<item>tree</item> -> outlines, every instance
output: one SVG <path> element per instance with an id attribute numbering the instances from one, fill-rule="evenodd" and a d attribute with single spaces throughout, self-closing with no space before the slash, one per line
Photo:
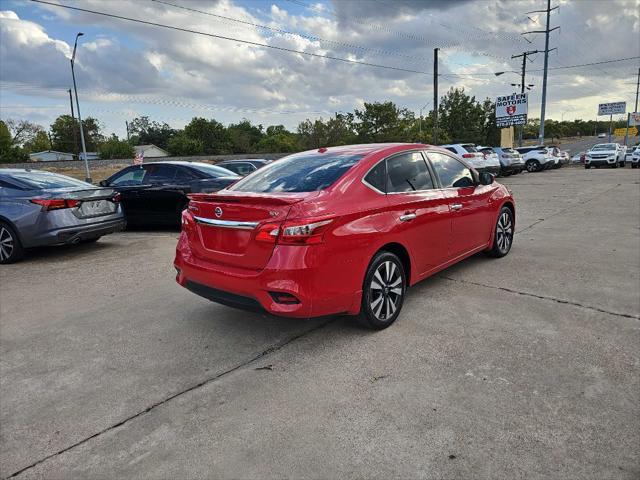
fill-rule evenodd
<path id="1" fill-rule="evenodd" d="M 197 117 L 192 119 L 190 123 L 184 128 L 184 134 L 191 139 L 201 142 L 205 154 L 220 154 L 232 152 L 232 143 L 226 128 L 219 122 L 213 119 L 209 120 Z"/>
<path id="2" fill-rule="evenodd" d="M 227 127 L 228 136 L 231 142 L 231 148 L 233 153 L 250 153 L 255 152 L 258 143 L 264 135 L 262 125 L 254 126 L 248 119 L 243 119 L 242 121 L 236 124 L 232 124 Z"/>
<path id="3" fill-rule="evenodd" d="M 78 155 L 80 150 L 80 143 L 79 124 L 69 115 L 60 115 L 50 127 L 52 143 L 52 149 L 64 152 L 71 152 Z M 97 150 L 97 146 L 103 139 L 100 132 L 100 127 L 98 121 L 91 117 L 87 117 L 82 121 L 86 148 L 88 152 Z"/>
<path id="4" fill-rule="evenodd" d="M 355 117 L 358 121 L 353 124 L 360 141 L 369 142 L 379 142 L 406 141 L 410 138 L 411 127 L 414 120 L 414 113 L 405 108 L 400 109 L 392 102 L 388 101 L 382 103 L 378 102 L 372 103 L 364 103 L 364 110 L 355 109 Z"/>
<path id="5" fill-rule="evenodd" d="M 22 146 L 26 143 L 33 141 L 37 134 L 44 131 L 43 127 L 25 120 L 17 121 L 8 118 L 5 122 L 6 127 L 10 133 L 12 145 L 17 146 Z"/>
<path id="6" fill-rule="evenodd" d="M 326 127 L 321 117 L 320 119 L 313 121 L 308 119 L 302 122 L 300 122 L 297 128 L 301 149 L 310 149 L 319 148 L 327 146 Z"/>
<path id="7" fill-rule="evenodd" d="M 257 150 L 261 152 L 280 152 L 284 153 L 289 152 L 296 152 L 298 140 L 295 134 L 291 133 L 282 125 L 277 125 L 275 126 L 269 126 L 264 137 L 257 144 Z"/>
<path id="8" fill-rule="evenodd" d="M 24 143 L 24 149 L 30 153 L 39 152 L 52 149 L 51 141 L 48 135 L 44 130 L 39 130 L 33 138 Z"/>
<path id="9" fill-rule="evenodd" d="M 204 153 L 204 148 L 202 142 L 199 140 L 193 139 L 187 136 L 184 132 L 180 132 L 169 139 L 167 147 L 168 151 L 173 155 L 178 156 L 199 155 Z"/>
<path id="10" fill-rule="evenodd" d="M 102 159 L 124 159 L 133 158 L 135 154 L 135 150 L 127 141 L 121 140 L 113 133 L 112 136 L 104 142 L 99 145 L 98 150 Z"/>
<path id="11" fill-rule="evenodd" d="M 297 128 L 299 144 L 302 149 L 313 149 L 323 147 L 348 144 L 354 142 L 356 138 L 353 128 L 353 114 L 337 114 L 325 122 L 322 118 L 312 121 L 308 119 L 300 123 Z"/>
<path id="12" fill-rule="evenodd" d="M 13 144 L 13 137 L 6 123 L 0 120 L 0 163 L 15 163 L 29 160 L 28 156 L 24 150 L 19 146 Z"/>
<path id="13" fill-rule="evenodd" d="M 464 93 L 464 89 L 451 88 L 443 97 L 439 106 L 439 127 L 446 132 L 454 143 L 461 143 L 465 142 L 476 143 L 481 143 L 484 137 L 483 133 L 484 127 L 485 113 L 481 105 L 472 97 Z"/>
<path id="14" fill-rule="evenodd" d="M 152 144 L 164 149 L 166 149 L 170 138 L 175 135 L 177 131 L 164 122 L 160 123 L 155 121 L 151 121 L 147 115 L 133 119 L 129 124 L 129 131 L 131 135 L 131 142 L 137 145 L 143 145 Z"/>
<path id="15" fill-rule="evenodd" d="M 500 129 L 496 126 L 495 103 L 490 98 L 486 98 L 481 107 L 483 115 L 483 135 L 482 144 L 489 146 L 496 146 L 500 145 L 501 139 Z"/>

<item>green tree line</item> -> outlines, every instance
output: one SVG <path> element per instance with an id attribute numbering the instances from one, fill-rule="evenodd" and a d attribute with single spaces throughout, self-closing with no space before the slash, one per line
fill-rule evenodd
<path id="1" fill-rule="evenodd" d="M 329 146 L 357 143 L 396 142 L 412 142 L 433 143 L 434 113 L 422 116 L 389 101 L 367 103 L 351 112 L 339 112 L 328 118 L 307 119 L 299 123 L 294 132 L 281 125 L 262 126 L 247 119 L 226 126 L 214 119 L 195 117 L 182 129 L 175 129 L 166 123 L 153 120 L 146 116 L 135 118 L 128 125 L 128 139 L 120 139 L 115 134 L 104 136 L 99 120 L 89 117 L 83 120 L 83 126 L 87 151 L 98 151 L 102 158 L 133 158 L 133 145 L 153 144 L 176 156 L 257 153 L 284 153 Z M 466 142 L 487 145 L 499 145 L 501 132 L 496 126 L 494 102 L 490 99 L 478 100 L 461 89 L 452 88 L 442 97 L 438 110 L 438 144 Z M 42 126 L 25 121 L 0 120 L 0 163 L 28 161 L 28 153 L 51 149 L 79 155 L 79 124 L 69 115 L 60 115 L 46 131 Z M 553 138 L 587 135 L 608 131 L 608 121 L 578 120 L 560 122 L 548 119 L 544 124 L 547 136 Z M 538 136 L 539 120 L 534 118 L 529 120 L 523 131 L 524 138 L 534 139 Z M 617 121 L 613 128 L 624 127 L 624 121 Z"/>

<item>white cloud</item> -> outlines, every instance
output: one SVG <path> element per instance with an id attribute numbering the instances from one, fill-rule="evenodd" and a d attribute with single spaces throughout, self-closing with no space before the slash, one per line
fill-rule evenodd
<path id="1" fill-rule="evenodd" d="M 58 27 L 72 21 L 75 28 L 101 31 L 98 38 L 86 35 L 79 47 L 76 72 L 83 100 L 108 103 L 110 109 L 143 111 L 147 104 L 135 105 L 136 98 L 154 98 L 159 106 L 152 113 L 170 118 L 184 118 L 204 112 L 175 104 L 231 106 L 241 110 L 205 110 L 204 114 L 229 123 L 248 115 L 245 108 L 271 112 L 297 110 L 299 114 L 254 114 L 263 123 L 284 123 L 291 127 L 312 113 L 361 108 L 364 102 L 391 100 L 416 111 L 432 97 L 432 76 L 373 68 L 251 46 L 242 43 L 138 24 L 47 6 L 47 15 L 56 15 Z M 431 72 L 433 47 L 440 46 L 440 90 L 443 94 L 451 86 L 463 87 L 478 100 L 512 91 L 520 76 L 509 72 L 497 78 L 491 72 L 520 69 L 520 60 L 511 60 L 511 55 L 542 46 L 542 36 L 531 36 L 531 45 L 521 38 L 520 32 L 541 27 L 527 20 L 524 12 L 540 8 L 538 0 L 511 0 L 454 2 L 411 0 L 394 2 L 376 1 L 376 8 L 362 8 L 363 2 L 321 2 L 300 14 L 300 5 L 272 1 L 243 7 L 231 1 L 168 0 L 182 6 L 203 11 L 209 15 L 151 2 L 84 0 L 83 7 L 199 31 L 323 55 Z M 640 55 L 639 34 L 640 0 L 562 0 L 560 12 L 553 15 L 554 25 L 561 24 L 561 31 L 552 33 L 552 44 L 560 49 L 550 55 L 550 67 Z M 69 44 L 47 32 L 47 19 L 40 24 L 19 18 L 15 11 L 0 12 L 2 30 L 0 40 L 0 82 L 38 86 L 42 95 L 58 99 L 70 83 Z M 633 61 L 585 68 L 550 71 L 548 115 L 558 117 L 570 107 L 565 119 L 575 116 L 592 117 L 598 98 L 616 94 L 630 101 L 632 87 L 623 84 L 633 81 Z M 538 54 L 528 66 L 527 83 L 536 84 L 531 95 L 533 117 L 539 107 L 542 56 Z M 299 32 L 312 38 L 288 35 L 211 16 L 221 15 L 271 27 Z"/>

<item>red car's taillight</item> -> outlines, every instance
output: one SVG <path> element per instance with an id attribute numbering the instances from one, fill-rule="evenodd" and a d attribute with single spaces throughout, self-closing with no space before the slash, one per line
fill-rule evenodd
<path id="1" fill-rule="evenodd" d="M 461 156 L 464 158 L 474 158 L 475 156 L 475 154 L 471 153 L 466 153 Z"/>
<path id="2" fill-rule="evenodd" d="M 261 226 L 258 231 L 255 238 L 258 241 L 282 245 L 313 245 L 322 243 L 324 235 L 332 219 L 312 219 L 304 221 L 290 221 L 283 224 L 273 223 L 268 223 Z"/>
<path id="3" fill-rule="evenodd" d="M 280 232 L 280 224 L 276 223 L 268 223 L 261 226 L 258 231 L 255 238 L 257 241 L 276 244 L 277 239 Z"/>
<path id="4" fill-rule="evenodd" d="M 42 211 L 48 211 L 60 209 L 71 208 L 78 206 L 80 203 L 80 201 L 71 199 L 30 199 L 31 203 L 37 204 L 42 206 Z"/>
<path id="5" fill-rule="evenodd" d="M 324 234 L 328 228 L 328 225 L 334 220 L 330 219 L 301 223 L 299 222 L 286 222 L 281 229 L 278 239 L 278 244 L 289 245 L 308 245 L 319 244 L 323 242 Z"/>
<path id="6" fill-rule="evenodd" d="M 190 210 L 186 209 L 182 211 L 181 218 L 181 223 L 182 231 L 187 232 L 188 232 L 192 231 L 195 223 L 192 214 L 188 211 Z"/>

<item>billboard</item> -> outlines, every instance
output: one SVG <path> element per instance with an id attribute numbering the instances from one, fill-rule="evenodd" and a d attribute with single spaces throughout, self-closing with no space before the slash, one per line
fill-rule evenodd
<path id="1" fill-rule="evenodd" d="M 605 115 L 622 114 L 626 113 L 626 102 L 614 102 L 612 103 L 607 103 L 599 104 L 598 111 L 598 115 Z"/>
<path id="2" fill-rule="evenodd" d="M 528 110 L 527 93 L 515 93 L 507 96 L 498 96 L 496 99 L 496 123 L 498 128 L 504 128 L 516 125 L 522 125 L 526 123 Z"/>

